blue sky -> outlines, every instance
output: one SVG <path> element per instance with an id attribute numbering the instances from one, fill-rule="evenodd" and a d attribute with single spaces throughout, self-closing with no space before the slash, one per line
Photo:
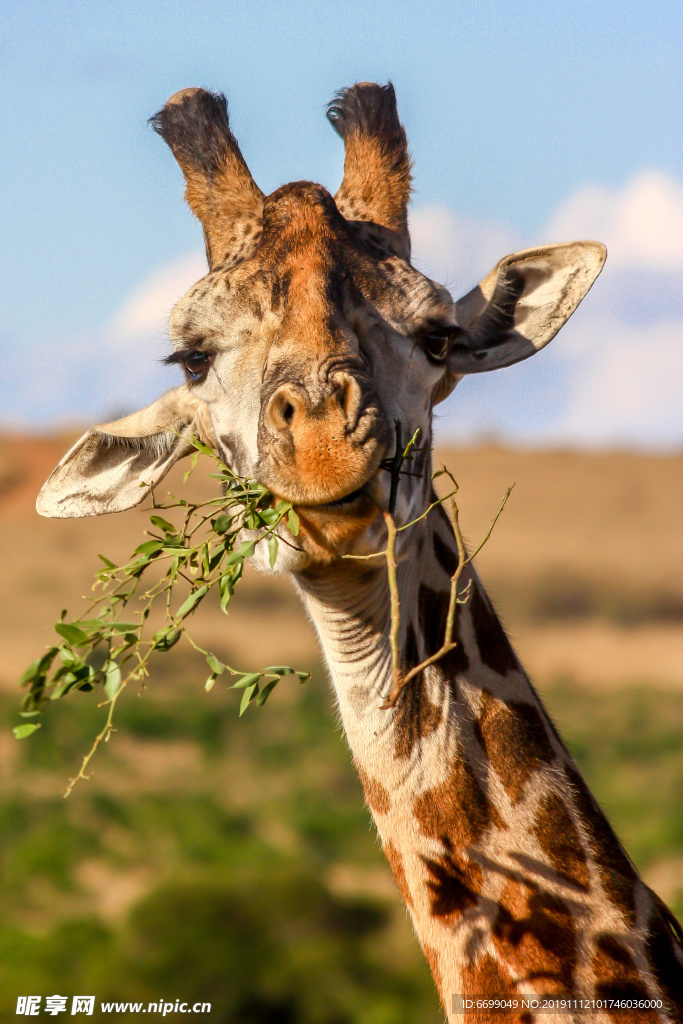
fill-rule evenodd
<path id="1" fill-rule="evenodd" d="M 227 92 L 232 124 L 254 176 L 266 193 L 289 179 L 311 178 L 335 189 L 341 177 L 342 147 L 324 118 L 324 105 L 336 89 L 360 80 L 394 81 L 415 164 L 414 217 L 417 260 L 460 290 L 485 274 L 499 257 L 519 246 L 558 240 L 547 232 L 602 229 L 617 263 L 555 343 L 530 365 L 467 383 L 441 420 L 445 433 L 500 433 L 518 440 L 669 445 L 683 441 L 683 425 L 673 399 L 652 404 L 681 363 L 681 252 L 672 236 L 681 227 L 680 14 L 674 2 L 441 2 L 213 2 L 3 2 L 0 12 L 0 77 L 3 99 L 0 283 L 0 333 L 6 373 L 0 387 L 2 421 L 31 427 L 80 416 L 100 418 L 115 409 L 143 404 L 174 381 L 154 361 L 164 348 L 163 320 L 185 275 L 201 272 L 199 227 L 183 205 L 180 173 L 162 142 L 146 126 L 146 121 L 176 89 L 196 84 Z M 615 420 L 610 424 L 608 409 L 591 410 L 586 365 L 596 359 L 605 380 L 617 366 Z M 626 394 L 642 378 L 638 354 L 644 348 L 647 362 L 650 405 L 632 421 L 633 399 Z"/>

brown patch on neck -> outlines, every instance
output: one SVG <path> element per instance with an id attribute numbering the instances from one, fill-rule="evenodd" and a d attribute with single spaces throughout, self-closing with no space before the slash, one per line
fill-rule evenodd
<path id="1" fill-rule="evenodd" d="M 490 826 L 501 828 L 506 826 L 482 789 L 461 749 L 454 758 L 449 775 L 442 784 L 427 790 L 415 800 L 414 811 L 419 827 L 425 835 L 442 841 L 447 849 L 462 850 L 476 843 Z"/>
<path id="2" fill-rule="evenodd" d="M 381 782 L 369 776 L 361 767 L 357 767 L 359 777 L 369 808 L 376 814 L 385 814 L 389 811 L 391 804 L 389 793 Z"/>
<path id="3" fill-rule="evenodd" d="M 410 757 L 416 744 L 437 728 L 442 716 L 442 708 L 432 703 L 427 696 L 425 674 L 421 671 L 402 692 L 397 703 L 394 719 L 395 741 L 395 757 L 406 758 Z M 403 654 L 404 670 L 419 663 L 418 647 L 414 629 L 411 624 L 407 631 L 406 641 Z"/>
<path id="4" fill-rule="evenodd" d="M 635 908 L 635 893 L 638 882 L 638 876 L 627 855 L 580 774 L 573 766 L 566 764 L 565 769 L 571 788 L 578 817 L 585 830 L 605 894 L 612 904 L 623 914 L 626 924 L 633 927 L 636 919 Z"/>
<path id="5" fill-rule="evenodd" d="M 587 891 L 591 882 L 585 853 L 582 846 L 580 837 L 571 816 L 559 795 L 551 791 L 543 800 L 538 810 L 535 824 L 532 830 L 541 848 L 562 880 L 583 891 Z"/>
<path id="6" fill-rule="evenodd" d="M 478 722 L 478 730 L 491 768 L 497 774 L 513 804 L 517 803 L 532 776 L 540 767 L 554 762 L 556 757 L 546 725 L 540 712 L 534 705 L 516 701 L 503 702 L 484 690 L 482 694 L 481 713 Z"/>
<path id="7" fill-rule="evenodd" d="M 453 849 L 446 840 L 446 851 L 441 857 L 434 859 L 421 856 L 429 874 L 426 885 L 430 893 L 430 911 L 432 916 L 440 919 L 446 926 L 452 926 L 465 910 L 477 904 L 481 891 L 483 872 L 480 866 Z"/>
<path id="8" fill-rule="evenodd" d="M 493 927 L 493 940 L 497 951 L 520 981 L 532 982 L 538 992 L 569 996 L 574 994 L 574 973 L 577 959 L 575 930 L 570 911 L 563 902 L 550 894 L 539 891 L 535 886 L 509 880 L 499 900 L 499 909 Z"/>
<path id="9" fill-rule="evenodd" d="M 591 966 L 595 976 L 594 998 L 606 1000 L 606 1013 L 617 1024 L 635 1024 L 638 1020 L 644 1024 L 659 1019 L 655 1011 L 651 1014 L 611 1008 L 610 1003 L 619 1000 L 640 1000 L 649 998 L 649 993 L 641 981 L 629 951 L 612 935 L 606 933 L 597 936 L 595 952 L 592 959 Z"/>
<path id="10" fill-rule="evenodd" d="M 383 842 L 383 849 L 391 870 L 403 899 L 409 907 L 413 908 L 413 903 L 404 868 L 401 854 L 397 848 L 389 839 Z"/>
<path id="11" fill-rule="evenodd" d="M 475 582 L 468 602 L 480 655 L 482 662 L 500 676 L 504 677 L 520 668 L 509 640 L 495 612 L 489 605 L 479 586 Z"/>
<path id="12" fill-rule="evenodd" d="M 478 957 L 472 964 L 462 968 L 462 994 L 466 996 L 485 996 L 489 994 L 507 998 L 519 997 L 519 992 L 502 965 L 498 963 L 490 953 L 486 952 Z M 467 1012 L 465 1019 L 468 1024 L 491 1024 L 490 1012 L 485 1009 L 479 1010 L 475 1009 Z M 529 1024 L 533 1019 L 530 1013 L 523 1012 L 519 1014 L 505 1015 L 504 1019 L 507 1024 Z"/>

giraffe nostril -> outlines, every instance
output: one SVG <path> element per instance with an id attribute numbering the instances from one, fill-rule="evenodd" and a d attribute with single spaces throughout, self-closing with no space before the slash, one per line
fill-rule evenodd
<path id="1" fill-rule="evenodd" d="M 363 401 L 361 385 L 349 374 L 343 373 L 330 380 L 325 387 L 311 393 L 298 383 L 281 384 L 269 398 L 264 420 L 273 432 L 295 432 L 310 421 L 316 421 L 320 429 L 326 429 L 321 425 L 329 417 L 329 429 L 339 430 L 342 425 L 346 435 L 356 430 Z"/>
<path id="2" fill-rule="evenodd" d="M 270 427 L 277 431 L 287 430 L 291 428 L 304 401 L 302 396 L 298 395 L 290 385 L 284 385 L 273 394 L 268 405 L 267 416 L 267 421 Z"/>
<path id="3" fill-rule="evenodd" d="M 338 403 L 344 414 L 348 428 L 352 430 L 355 428 L 362 403 L 362 391 L 360 385 L 351 375 L 343 377 L 345 378 L 339 383 L 336 395 Z"/>

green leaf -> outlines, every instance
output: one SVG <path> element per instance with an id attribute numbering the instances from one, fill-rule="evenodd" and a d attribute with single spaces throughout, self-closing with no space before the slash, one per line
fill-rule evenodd
<path id="1" fill-rule="evenodd" d="M 271 680 L 263 686 L 256 700 L 257 706 L 262 706 L 267 700 L 272 691 L 278 683 L 280 679 L 275 679 Z"/>
<path id="2" fill-rule="evenodd" d="M 167 536 L 161 549 L 161 553 L 166 554 L 171 554 L 175 555 L 187 547 L 186 543 L 181 537 L 175 536 Z"/>
<path id="3" fill-rule="evenodd" d="M 209 589 L 208 585 L 204 585 L 189 595 L 176 614 L 176 619 L 181 619 L 187 616 L 206 595 Z"/>
<path id="4" fill-rule="evenodd" d="M 293 536 L 298 536 L 300 527 L 300 520 L 298 514 L 291 508 L 287 517 L 287 522 L 289 529 Z"/>
<path id="5" fill-rule="evenodd" d="M 284 665 L 279 665 L 275 666 L 269 666 L 262 670 L 264 674 L 268 673 L 272 673 L 280 676 L 284 676 L 295 673 L 294 671 L 290 666 Z"/>
<path id="6" fill-rule="evenodd" d="M 213 449 L 200 440 L 193 434 L 190 438 L 190 442 L 198 451 L 211 457 L 214 457 L 214 453 Z"/>
<path id="7" fill-rule="evenodd" d="M 105 681 L 104 682 L 104 690 L 110 700 L 113 700 L 120 691 L 122 684 L 121 671 L 119 666 L 114 661 L 109 661 L 104 668 Z"/>
<path id="8" fill-rule="evenodd" d="M 193 454 L 191 458 L 190 467 L 186 472 L 183 477 L 183 483 L 187 482 L 187 480 L 195 468 L 196 467 L 199 455 L 198 451 Z"/>
<path id="9" fill-rule="evenodd" d="M 13 733 L 17 739 L 22 739 L 28 737 L 42 726 L 38 723 L 24 723 L 13 728 Z"/>
<path id="10" fill-rule="evenodd" d="M 99 631 L 109 627 L 109 622 L 103 617 L 96 619 L 79 619 L 73 624 L 88 634 Z"/>
<path id="11" fill-rule="evenodd" d="M 249 673 L 242 676 L 237 682 L 232 685 L 232 688 L 236 689 L 249 687 L 260 679 L 262 674 L 261 672 L 256 672 L 254 673 Z"/>
<path id="12" fill-rule="evenodd" d="M 89 643 L 90 638 L 87 634 L 74 624 L 70 624 L 63 622 L 58 622 L 55 626 L 55 631 L 61 636 L 70 644 L 76 646 L 83 646 Z"/>
<path id="13" fill-rule="evenodd" d="M 233 521 L 234 517 L 226 513 L 223 513 L 214 520 L 212 520 L 212 529 L 217 533 L 225 533 L 230 527 Z"/>
<path id="14" fill-rule="evenodd" d="M 233 594 L 235 587 L 241 578 L 243 573 L 243 562 L 239 562 L 230 568 L 221 575 L 219 579 L 219 590 L 221 597 L 220 605 L 223 612 L 227 615 L 227 606 Z"/>
<path id="15" fill-rule="evenodd" d="M 50 700 L 55 701 L 63 697 L 68 693 L 75 689 L 80 687 L 88 678 L 90 674 L 90 670 L 88 666 L 82 666 L 72 671 L 66 671 L 61 677 L 63 681 L 60 685 L 55 687 L 50 694 Z"/>
<path id="16" fill-rule="evenodd" d="M 311 673 L 309 672 L 296 671 L 295 673 L 299 680 L 302 684 L 306 682 L 311 677 Z"/>
<path id="17" fill-rule="evenodd" d="M 65 666 L 70 667 L 77 664 L 82 663 L 82 658 L 67 647 L 61 646 L 59 649 L 59 655 L 61 660 Z"/>
<path id="18" fill-rule="evenodd" d="M 181 631 L 172 627 L 168 627 L 159 631 L 153 635 L 152 639 L 154 643 L 154 650 L 165 652 L 171 649 L 178 641 L 181 635 Z"/>
<path id="19" fill-rule="evenodd" d="M 205 688 L 206 692 L 210 692 L 214 685 L 216 677 L 216 675 L 212 673 L 207 679 L 205 683 Z"/>
<path id="20" fill-rule="evenodd" d="M 219 581 L 220 606 L 223 613 L 227 614 L 227 607 L 232 595 L 232 581 L 230 577 L 224 574 Z"/>
<path id="21" fill-rule="evenodd" d="M 156 515 L 150 515 L 150 523 L 165 533 L 175 534 L 176 530 L 175 526 L 160 516 Z"/>
<path id="22" fill-rule="evenodd" d="M 230 565 L 249 557 L 253 556 L 256 544 L 256 541 L 246 541 L 240 545 L 240 547 L 229 554 L 226 560 L 226 565 Z"/>
<path id="23" fill-rule="evenodd" d="M 275 508 L 267 508 L 260 511 L 258 515 L 259 515 L 260 520 L 268 526 L 273 526 L 280 520 L 281 516 Z"/>
<path id="24" fill-rule="evenodd" d="M 114 570 L 118 568 L 115 563 L 114 563 L 101 554 L 98 554 L 97 557 L 103 562 L 107 569 Z"/>
<path id="25" fill-rule="evenodd" d="M 275 534 L 271 534 L 268 541 L 269 561 L 270 568 L 274 569 L 276 563 L 278 550 L 278 540 Z"/>
<path id="26" fill-rule="evenodd" d="M 57 652 L 58 648 L 52 646 L 46 654 L 34 661 L 25 671 L 20 678 L 20 686 L 35 679 L 44 674 L 48 671 Z"/>
<path id="27" fill-rule="evenodd" d="M 214 675 L 220 675 L 225 671 L 226 667 L 224 664 L 211 653 L 208 653 L 206 657 L 207 662 Z"/>
<path id="28" fill-rule="evenodd" d="M 250 703 L 258 694 L 259 690 L 258 683 L 255 683 L 245 690 L 240 704 L 239 717 L 241 717 Z"/>
<path id="29" fill-rule="evenodd" d="M 144 556 L 149 556 L 155 554 L 163 548 L 164 542 L 157 539 L 152 539 L 138 546 L 135 550 L 134 554 L 140 554 Z"/>
<path id="30" fill-rule="evenodd" d="M 209 573 L 214 571 L 220 563 L 225 553 L 226 547 L 224 543 L 222 544 L 218 544 L 215 548 L 209 559 Z"/>

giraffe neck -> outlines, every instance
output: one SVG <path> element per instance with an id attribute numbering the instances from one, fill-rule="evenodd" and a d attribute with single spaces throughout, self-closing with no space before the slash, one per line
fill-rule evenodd
<path id="1" fill-rule="evenodd" d="M 663 998 L 667 1013 L 639 1016 L 643 1020 L 681 1020 L 683 951 L 673 935 L 669 913 L 641 881 L 592 796 L 521 667 L 474 572 L 469 601 L 459 607 L 455 650 L 410 682 L 393 710 L 379 709 L 391 683 L 388 586 L 383 564 L 348 562 L 324 575 L 299 575 L 296 581 L 319 635 L 330 670 L 346 735 L 387 857 L 448 1012 L 454 994 L 518 996 L 522 993 L 570 994 L 588 997 Z M 412 552 L 399 564 L 398 579 L 401 602 L 401 647 L 407 668 L 437 651 L 443 639 L 450 578 L 457 564 L 455 542 L 446 516 L 436 508 L 416 531 Z"/>

